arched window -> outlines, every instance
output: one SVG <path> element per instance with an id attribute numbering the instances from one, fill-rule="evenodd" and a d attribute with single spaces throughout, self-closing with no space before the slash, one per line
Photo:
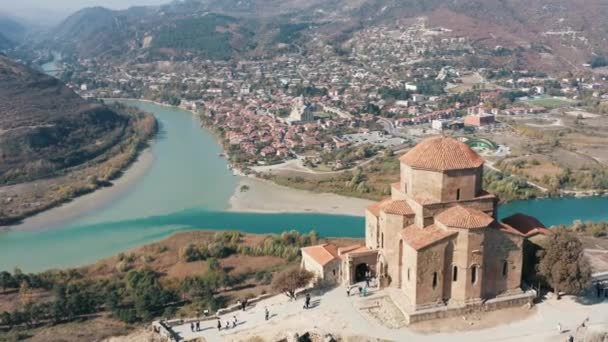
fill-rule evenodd
<path id="1" fill-rule="evenodd" d="M 434 272 L 433 275 L 432 282 L 432 286 L 434 290 L 437 286 L 438 281 L 438 277 L 437 272 Z"/>
<path id="2" fill-rule="evenodd" d="M 508 263 L 506 259 L 505 261 L 503 261 L 502 273 L 503 277 L 506 277 L 508 272 Z"/>
<path id="3" fill-rule="evenodd" d="M 474 284 L 476 283 L 477 279 L 477 265 L 473 265 L 472 267 L 471 265 L 471 283 Z"/>
<path id="4" fill-rule="evenodd" d="M 456 265 L 454 265 L 453 268 L 452 277 L 454 282 L 456 282 L 458 278 L 458 269 Z"/>

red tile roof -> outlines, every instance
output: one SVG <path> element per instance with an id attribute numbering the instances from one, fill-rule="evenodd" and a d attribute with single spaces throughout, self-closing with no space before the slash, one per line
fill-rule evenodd
<path id="1" fill-rule="evenodd" d="M 503 219 L 502 222 L 509 227 L 516 230 L 526 237 L 532 236 L 538 234 L 549 235 L 550 231 L 537 219 L 531 216 L 526 215 L 521 213 L 517 213 L 513 215 Z"/>
<path id="2" fill-rule="evenodd" d="M 456 205 L 442 212 L 435 217 L 436 221 L 440 222 L 446 226 L 453 228 L 472 229 L 487 228 L 494 220 L 491 216 L 479 210 L 459 205 Z"/>
<path id="3" fill-rule="evenodd" d="M 380 210 L 382 205 L 387 202 L 390 201 L 390 198 L 386 198 L 378 202 L 373 203 L 367 207 L 367 211 L 368 209 L 374 216 L 378 217 L 380 214 Z"/>
<path id="4" fill-rule="evenodd" d="M 445 137 L 440 137 L 430 138 L 421 142 L 400 158 L 400 161 L 412 167 L 431 170 L 442 171 L 476 168 L 482 166 L 484 161 L 481 157 L 466 144 L 450 137 Z"/>
<path id="5" fill-rule="evenodd" d="M 404 216 L 414 215 L 414 213 L 410 206 L 409 206 L 405 200 L 392 200 L 383 203 L 380 207 L 381 210 L 388 214 Z"/>
<path id="6" fill-rule="evenodd" d="M 302 248 L 302 253 L 308 255 L 320 265 L 324 266 L 330 262 L 338 258 L 338 250 L 336 245 L 327 243 L 325 244 L 318 245 Z"/>
<path id="7" fill-rule="evenodd" d="M 349 246 L 345 247 L 342 247 L 338 248 L 338 254 L 343 260 L 348 254 L 352 253 L 367 252 L 371 250 L 367 248 L 367 247 L 361 244 L 358 244 Z"/>
<path id="8" fill-rule="evenodd" d="M 401 235 L 404 241 L 409 245 L 416 250 L 420 250 L 444 239 L 452 236 L 458 234 L 458 232 L 454 231 L 445 230 L 433 225 L 428 226 L 424 228 L 420 228 L 416 225 L 412 225 L 405 228 L 401 231 Z"/>

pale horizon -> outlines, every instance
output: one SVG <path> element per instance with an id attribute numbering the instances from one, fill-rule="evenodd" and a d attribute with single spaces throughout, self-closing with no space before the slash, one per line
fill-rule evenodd
<path id="1" fill-rule="evenodd" d="M 55 24 L 71 14 L 83 8 L 100 6 L 116 10 L 129 8 L 133 6 L 148 6 L 164 4 L 172 1 L 170 0 L 28 0 L 12 1 L 2 0 L 3 4 L 0 7 L 0 13 L 6 14 L 26 21 L 32 24 L 47 25 Z"/>

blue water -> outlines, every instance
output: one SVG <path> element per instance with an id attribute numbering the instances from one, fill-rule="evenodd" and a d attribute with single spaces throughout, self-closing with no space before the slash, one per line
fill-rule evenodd
<path id="1" fill-rule="evenodd" d="M 149 103 L 128 101 L 133 105 L 155 114 L 161 129 L 151 148 L 154 160 L 146 173 L 118 197 L 83 213 L 79 218 L 56 225 L 50 225 L 34 230 L 21 230 L 17 227 L 9 232 L 0 233 L 0 270 L 18 267 L 25 271 L 31 272 L 52 268 L 82 265 L 168 236 L 176 231 L 196 229 L 230 229 L 254 233 L 277 233 L 295 228 L 303 233 L 315 229 L 323 236 L 363 236 L 364 219 L 358 217 L 306 214 L 252 214 L 225 212 L 230 198 L 237 187 L 238 179 L 228 171 L 226 160 L 218 155 L 222 152 L 211 133 L 201 128 L 200 123 L 191 113 L 175 108 L 164 107 Z"/>
<path id="2" fill-rule="evenodd" d="M 37 230 L 14 230 L 0 234 L 0 270 L 11 270 L 17 266 L 28 272 L 40 271 L 45 269 L 83 265 L 100 259 L 168 236 L 177 231 L 196 229 L 217 229 L 236 230 L 253 233 L 279 233 L 286 230 L 294 229 L 304 232 L 315 230 L 323 237 L 364 237 L 364 219 L 360 217 L 313 214 L 259 214 L 224 212 L 237 185 L 237 178 L 228 173 L 226 160 L 218 156 L 221 151 L 210 132 L 200 128 L 199 122 L 188 112 L 141 102 L 130 103 L 155 114 L 160 124 L 160 132 L 151 149 L 155 159 L 148 171 L 122 195 L 111 202 L 97 207 L 78 218 L 55 227 L 48 226 Z M 521 212 L 535 216 L 547 225 L 568 224 L 577 219 L 600 221 L 608 219 L 608 198 L 577 198 L 535 200 L 515 202 L 502 206 L 499 210 L 499 216 L 504 217 L 516 212 Z"/>

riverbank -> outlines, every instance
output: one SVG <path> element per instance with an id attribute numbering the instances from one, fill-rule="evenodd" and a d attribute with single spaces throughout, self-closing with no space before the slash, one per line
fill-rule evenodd
<path id="1" fill-rule="evenodd" d="M 240 170 L 234 168 L 233 173 L 239 177 L 239 183 L 230 199 L 228 211 L 250 213 L 315 213 L 335 215 L 364 216 L 366 207 L 374 202 L 359 198 L 343 196 L 332 193 L 320 193 L 292 188 L 280 185 L 273 182 L 252 176 L 244 176 Z M 199 113 L 182 107 L 165 104 L 150 100 L 144 100 L 124 98 L 103 98 L 104 101 L 114 100 L 119 101 L 139 101 L 169 108 L 178 108 L 198 117 Z M 209 130 L 214 136 L 218 144 L 226 154 L 220 140 L 213 130 Z M 246 187 L 247 191 L 240 191 Z"/>
<path id="2" fill-rule="evenodd" d="M 0 231 L 16 229 L 25 230 L 33 230 L 59 226 L 65 223 L 86 215 L 104 206 L 118 198 L 130 189 L 139 179 L 145 175 L 152 165 L 154 161 L 154 157 L 150 146 L 144 150 L 140 152 L 139 156 L 125 169 L 120 177 L 111 182 L 111 186 L 104 187 L 79 197 L 77 197 L 68 202 L 24 219 L 21 223 L 12 226 L 0 227 Z"/>
<path id="3" fill-rule="evenodd" d="M 11 185 L 0 186 L 0 201 L 3 205 L 0 209 L 0 231 L 7 230 L 8 227 L 14 228 L 27 219 L 74 202 L 78 198 L 111 187 L 138 158 L 149 147 L 149 143 L 158 131 L 158 124 L 154 116 L 131 108 L 115 106 L 119 111 L 129 116 L 130 123 L 117 143 L 96 157 L 70 169 L 62 170 L 52 177 L 36 179 Z M 43 224 L 48 227 L 48 222 Z"/>
<path id="4" fill-rule="evenodd" d="M 229 211 L 242 212 L 265 213 L 319 213 L 337 215 L 364 216 L 365 212 L 365 208 L 373 202 L 368 200 L 351 197 L 347 197 L 329 193 L 317 193 L 310 191 L 300 190 L 278 185 L 272 182 L 254 177 L 240 176 L 237 188 L 229 203 Z"/>

